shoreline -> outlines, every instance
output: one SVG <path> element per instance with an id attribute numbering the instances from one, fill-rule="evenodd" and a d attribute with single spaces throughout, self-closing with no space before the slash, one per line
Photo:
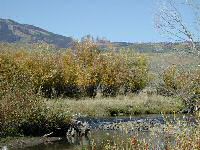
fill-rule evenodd
<path id="1" fill-rule="evenodd" d="M 42 144 L 46 144 L 62 140 L 62 138 L 60 137 L 8 137 L 6 138 L 0 139 L 0 149 L 4 149 L 8 148 L 9 150 L 20 149 L 26 148 L 29 147 L 36 146 Z"/>

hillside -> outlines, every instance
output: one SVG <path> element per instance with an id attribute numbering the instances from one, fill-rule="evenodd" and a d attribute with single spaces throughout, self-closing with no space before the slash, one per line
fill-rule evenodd
<path id="1" fill-rule="evenodd" d="M 38 27 L 32 26 L 34 25 L 21 24 L 12 20 L 8 19 L 0 19 L 0 42 L 17 43 L 17 42 L 22 43 L 34 43 L 43 42 L 54 45 L 61 48 L 65 48 L 70 47 L 73 43 L 73 39 L 70 37 L 66 37 L 61 35 L 55 34 L 45 30 Z"/>
<path id="2" fill-rule="evenodd" d="M 21 24 L 12 20 L 8 19 L 1 19 L 0 17 L 0 42 L 15 43 L 30 44 L 43 42 L 49 44 L 51 44 L 59 48 L 67 48 L 72 46 L 74 42 L 73 38 L 60 35 L 50 32 L 35 26 L 26 24 Z M 107 50 L 110 46 L 115 48 L 117 50 L 124 49 L 129 49 L 133 50 L 137 52 L 148 53 L 161 53 L 170 52 L 176 50 L 188 51 L 189 49 L 189 43 L 187 42 L 183 42 L 173 43 L 169 42 L 147 43 L 139 43 L 117 42 L 111 42 L 107 40 L 97 40 L 99 41 L 94 41 L 97 45 L 101 47 L 102 51 L 103 49 Z M 199 43 L 198 45 L 198 49 L 199 47 Z"/>
<path id="3" fill-rule="evenodd" d="M 133 50 L 137 52 L 146 53 L 160 53 L 177 52 L 183 52 L 190 53 L 191 49 L 191 43 L 187 42 L 159 42 L 155 43 L 151 42 L 147 43 L 136 43 L 118 42 L 112 42 L 112 46 L 113 44 L 115 48 L 119 49 L 123 48 Z M 200 49 L 200 44 L 198 43 L 196 43 L 197 49 Z"/>

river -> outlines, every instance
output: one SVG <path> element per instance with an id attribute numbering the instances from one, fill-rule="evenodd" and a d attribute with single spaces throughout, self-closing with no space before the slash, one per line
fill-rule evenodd
<path id="1" fill-rule="evenodd" d="M 166 122 L 169 123 L 176 124 L 180 122 L 185 122 L 191 124 L 189 125 L 195 124 L 194 118 L 190 116 L 178 115 L 179 116 L 169 115 L 163 117 L 163 115 L 142 115 L 138 116 L 120 117 L 98 118 L 78 118 L 82 121 L 87 121 L 90 125 L 91 129 L 91 133 L 86 137 L 85 136 L 81 137 L 66 137 L 59 140 L 55 142 L 48 142 L 35 146 L 22 148 L 16 150 L 81 150 L 86 149 L 88 150 L 93 148 L 101 150 L 104 144 L 108 141 L 113 142 L 122 141 L 129 138 L 136 138 L 140 140 L 144 141 L 149 144 L 150 148 L 155 149 L 166 149 L 166 143 L 175 144 L 175 140 L 174 139 L 173 134 L 164 132 L 163 131 Z M 3 147 L 7 150 L 12 150 L 5 147 Z M 151 125 L 151 128 L 147 125 Z M 125 126 L 127 128 L 121 128 Z M 156 128 L 153 130 L 151 129 Z"/>

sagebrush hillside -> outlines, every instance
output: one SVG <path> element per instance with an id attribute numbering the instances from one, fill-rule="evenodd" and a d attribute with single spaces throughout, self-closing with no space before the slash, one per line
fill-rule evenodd
<path id="1" fill-rule="evenodd" d="M 54 45 L 61 48 L 66 48 L 70 47 L 73 43 L 73 39 L 70 37 L 66 37 L 61 35 L 55 34 L 45 30 L 38 27 L 32 26 L 34 25 L 21 24 L 9 19 L 0 19 L 0 42 L 17 43 L 15 42 L 26 43 L 34 43 L 43 42 Z"/>

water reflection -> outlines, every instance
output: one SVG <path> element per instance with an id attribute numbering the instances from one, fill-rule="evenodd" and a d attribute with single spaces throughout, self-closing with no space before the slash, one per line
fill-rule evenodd
<path id="1" fill-rule="evenodd" d="M 65 138 L 60 141 L 55 142 L 51 143 L 48 143 L 35 146 L 22 149 L 19 150 L 75 150 L 90 149 L 90 139 L 86 137 L 80 137 L 82 138 L 76 137 L 72 137 L 70 138 Z"/>
<path id="2" fill-rule="evenodd" d="M 119 131 L 107 131 L 97 130 L 93 130 L 91 135 L 89 136 L 91 137 L 70 137 L 63 139 L 60 141 L 53 143 L 49 143 L 38 145 L 33 147 L 21 149 L 24 150 L 81 150 L 85 149 L 90 150 L 93 146 L 96 149 L 102 150 L 105 143 L 107 143 L 107 141 L 118 142 L 126 139 L 135 137 L 144 141 L 146 141 L 146 143 L 149 143 L 149 146 L 154 149 L 165 149 L 166 143 L 167 142 L 172 142 L 173 140 L 173 138 L 169 139 L 166 139 L 164 135 L 158 133 L 158 134 L 151 135 L 153 134 L 150 132 L 134 132 L 126 134 Z M 94 144 L 94 140 L 95 142 L 95 147 Z"/>
<path id="3" fill-rule="evenodd" d="M 97 149 L 102 150 L 104 145 L 107 141 L 116 142 L 114 143 L 120 142 L 128 138 L 130 139 L 135 138 L 144 141 L 150 145 L 148 146 L 152 149 L 157 149 L 162 150 L 166 149 L 167 144 L 175 144 L 175 139 L 173 135 L 167 134 L 163 132 L 158 128 L 154 131 L 150 130 L 144 131 L 133 130 L 129 131 L 123 130 L 103 130 L 98 128 L 98 125 L 103 124 L 101 123 L 117 122 L 121 121 L 122 122 L 130 121 L 130 118 L 126 118 L 123 117 L 119 118 L 115 118 L 93 119 L 89 118 L 90 124 L 93 124 L 92 128 L 91 133 L 88 137 L 68 137 L 54 143 L 49 143 L 43 144 L 28 148 L 22 149 L 25 150 L 81 150 L 85 149 L 90 150 L 93 146 L 97 150 Z M 144 119 L 144 121 L 148 121 L 155 118 L 161 121 L 161 125 L 162 124 L 164 123 L 163 118 L 161 120 L 161 115 L 153 116 L 146 116 L 131 118 L 131 120 L 135 121 L 139 120 Z M 169 122 L 176 122 L 175 121 L 175 119 L 171 116 L 167 118 Z M 188 120 L 188 117 L 179 116 L 179 120 L 184 120 L 184 119 Z M 191 119 L 189 122 L 192 123 Z M 172 118 L 171 121 L 170 120 L 169 118 Z"/>

